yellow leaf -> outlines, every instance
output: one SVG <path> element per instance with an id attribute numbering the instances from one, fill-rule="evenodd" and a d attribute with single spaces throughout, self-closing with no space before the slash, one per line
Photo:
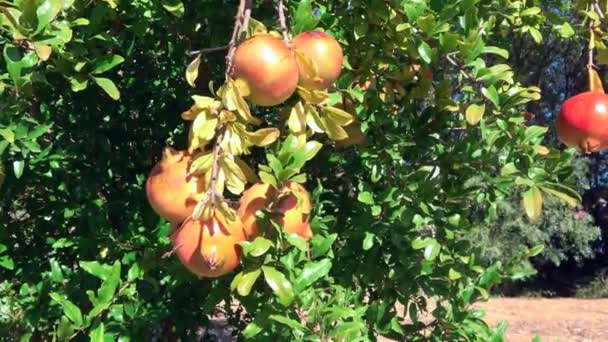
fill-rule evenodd
<path id="1" fill-rule="evenodd" d="M 236 121 L 236 116 L 233 112 L 225 110 L 222 110 L 219 117 L 221 122 L 224 124 Z"/>
<path id="2" fill-rule="evenodd" d="M 199 201 L 193 211 L 192 215 L 192 219 L 195 220 L 206 220 L 211 217 L 213 213 L 211 203 L 206 198 L 205 200 Z"/>
<path id="3" fill-rule="evenodd" d="M 242 170 L 232 159 L 228 158 L 222 158 L 220 162 L 221 171 L 222 170 L 226 176 L 226 186 L 231 193 L 238 195 L 244 190 L 247 180 Z"/>
<path id="4" fill-rule="evenodd" d="M 306 120 L 307 124 L 311 129 L 313 132 L 318 133 L 324 133 L 325 131 L 324 125 L 319 114 L 315 108 L 311 105 L 307 105 L 306 108 Z"/>
<path id="5" fill-rule="evenodd" d="M 465 113 L 466 121 L 471 125 L 476 125 L 482 118 L 484 114 L 485 110 L 485 104 L 480 105 L 472 104 L 467 109 Z"/>
<path id="6" fill-rule="evenodd" d="M 208 171 L 212 167 L 213 161 L 213 154 L 210 152 L 206 152 L 208 153 L 201 154 L 195 157 L 192 162 L 189 169 L 189 174 L 195 176 L 202 175 Z"/>
<path id="7" fill-rule="evenodd" d="M 339 125 L 332 121 L 327 119 L 328 118 L 320 118 L 326 133 L 330 139 L 337 141 L 343 140 L 349 137 L 346 131 Z"/>
<path id="8" fill-rule="evenodd" d="M 324 110 L 324 114 L 332 121 L 341 126 L 345 126 L 353 122 L 354 121 L 354 117 L 352 115 L 345 111 L 341 109 L 334 107 L 325 107 Z"/>
<path id="9" fill-rule="evenodd" d="M 203 110 L 196 107 L 197 106 L 192 106 L 190 109 L 182 113 L 181 116 L 183 120 L 190 121 L 194 120 L 202 111 Z"/>
<path id="10" fill-rule="evenodd" d="M 255 183 L 259 182 L 259 178 L 258 177 L 250 166 L 244 161 L 241 158 L 235 157 L 235 162 L 240 168 L 245 176 L 248 183 Z"/>
<path id="11" fill-rule="evenodd" d="M 247 133 L 247 139 L 250 144 L 261 147 L 267 146 L 275 142 L 280 135 L 280 131 L 276 128 L 266 128 L 255 131 Z"/>
<path id="12" fill-rule="evenodd" d="M 533 221 L 535 221 L 541 217 L 542 211 L 543 200 L 541 191 L 535 186 L 534 186 L 524 193 L 522 201 L 526 213 L 529 218 Z"/>
<path id="13" fill-rule="evenodd" d="M 203 140 L 210 141 L 215 135 L 218 124 L 218 118 L 209 119 L 205 119 L 205 115 L 200 115 L 193 121 L 193 131 L 195 135 L 199 138 Z"/>
<path id="14" fill-rule="evenodd" d="M 300 68 L 300 72 L 302 73 L 301 77 L 309 79 L 315 79 L 319 77 L 318 67 L 315 62 L 310 58 L 309 58 L 307 54 L 302 51 L 295 49 L 296 56 L 296 60 Z"/>
<path id="15" fill-rule="evenodd" d="M 265 25 L 261 22 L 253 18 L 250 18 L 248 28 L 248 34 L 250 37 L 253 36 L 267 33 L 267 29 Z"/>
<path id="16" fill-rule="evenodd" d="M 589 83 L 590 91 L 595 92 L 604 92 L 603 84 L 601 79 L 597 72 L 589 66 L 588 71 Z"/>
<path id="17" fill-rule="evenodd" d="M 237 218 L 236 213 L 236 211 L 229 206 L 227 202 L 222 200 L 217 203 L 216 204 L 216 210 L 218 210 L 222 215 L 224 217 L 228 224 L 230 224 L 234 223 Z"/>
<path id="18" fill-rule="evenodd" d="M 233 123 L 226 126 L 226 130 L 224 134 L 223 139 L 220 144 L 221 148 L 228 154 L 233 155 L 238 155 L 242 154 L 247 153 L 246 138 L 246 134 L 245 125 L 238 123 Z"/>
<path id="19" fill-rule="evenodd" d="M 262 122 L 260 120 L 251 115 L 250 109 L 247 103 L 241 95 L 238 90 L 234 83 L 235 82 L 231 80 L 223 86 L 221 91 L 223 103 L 226 108 L 231 111 L 237 111 L 240 117 L 247 123 L 258 125 Z"/>
<path id="20" fill-rule="evenodd" d="M 240 94 L 242 95 L 240 96 L 246 97 L 250 95 L 251 91 L 248 82 L 241 78 L 237 78 L 234 82 L 235 86 Z"/>
<path id="21" fill-rule="evenodd" d="M 34 43 L 34 48 L 40 60 L 44 61 L 48 60 L 52 52 L 52 48 L 48 45 L 36 43 Z"/>
<path id="22" fill-rule="evenodd" d="M 310 90 L 300 87 L 298 87 L 298 93 L 299 95 L 305 102 L 313 104 L 319 104 L 325 101 L 329 98 L 329 94 L 325 91 L 314 90 Z"/>
<path id="23" fill-rule="evenodd" d="M 199 73 L 199 69 L 201 62 L 201 54 L 199 54 L 187 67 L 185 76 L 188 84 L 192 87 L 194 88 L 195 86 L 195 82 L 198 77 Z"/>
<path id="24" fill-rule="evenodd" d="M 221 102 L 211 97 L 205 96 L 194 95 L 192 98 L 194 102 L 194 106 L 192 107 L 202 110 L 219 110 L 221 107 Z"/>
<path id="25" fill-rule="evenodd" d="M 536 145 L 532 148 L 534 148 L 535 152 L 539 154 L 540 155 L 544 156 L 549 154 L 550 152 L 550 150 L 546 147 L 542 145 Z"/>
<path id="26" fill-rule="evenodd" d="M 287 124 L 289 129 L 291 133 L 299 134 L 305 132 L 306 128 L 306 111 L 304 106 L 302 102 L 300 101 L 291 109 L 289 117 Z"/>

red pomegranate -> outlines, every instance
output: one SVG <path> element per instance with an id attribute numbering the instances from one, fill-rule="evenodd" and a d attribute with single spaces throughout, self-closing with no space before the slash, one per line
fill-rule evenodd
<path id="1" fill-rule="evenodd" d="M 203 179 L 187 175 L 192 158 L 186 151 L 177 151 L 169 147 L 164 150 L 162 160 L 156 164 L 150 173 L 146 183 L 146 192 L 147 198 L 151 206 L 158 215 L 163 217 L 172 223 L 178 224 L 184 221 L 192 212 L 198 201 L 204 196 L 203 189 Z"/>
<path id="2" fill-rule="evenodd" d="M 584 92 L 568 99 L 564 103 L 556 123 L 556 130 L 561 141 L 570 147 L 574 147 L 586 153 L 596 152 L 608 146 L 608 95 L 601 92 Z"/>

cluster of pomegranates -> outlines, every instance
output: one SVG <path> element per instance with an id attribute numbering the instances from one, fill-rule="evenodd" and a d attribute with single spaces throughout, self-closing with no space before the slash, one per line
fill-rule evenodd
<path id="1" fill-rule="evenodd" d="M 589 91 L 577 95 L 570 98 L 564 102 L 559 116 L 556 123 L 556 129 L 560 140 L 568 146 L 576 148 L 586 153 L 595 152 L 605 149 L 608 145 L 608 95 L 601 91 Z"/>
<path id="2" fill-rule="evenodd" d="M 287 183 L 279 190 L 272 185 L 263 183 L 255 184 L 242 194 L 236 217 L 230 220 L 217 209 L 208 219 L 194 220 L 191 215 L 197 203 L 205 197 L 203 179 L 187 174 L 193 157 L 185 151 L 177 151 L 167 147 L 161 161 L 154 166 L 146 183 L 146 192 L 148 201 L 156 213 L 171 222 L 172 226 L 170 237 L 175 253 L 186 268 L 199 276 L 213 278 L 229 273 L 239 265 L 241 256 L 240 242 L 254 239 L 262 234 L 258 228 L 256 212 L 263 209 L 269 209 L 271 217 L 278 223 L 286 233 L 295 233 L 306 239 L 311 238 L 312 234 L 309 222 L 309 214 L 311 210 L 311 198 L 306 189 L 298 183 Z"/>
<path id="3" fill-rule="evenodd" d="M 233 75 L 236 80 L 246 85 L 243 95 L 251 102 L 259 106 L 274 106 L 282 103 L 293 95 L 298 86 L 312 90 L 325 90 L 335 82 L 339 76 L 342 68 L 343 58 L 343 52 L 338 42 L 332 36 L 320 31 L 311 31 L 298 34 L 290 43 L 270 34 L 262 34 L 254 36 L 238 46 L 235 52 L 233 63 Z"/>

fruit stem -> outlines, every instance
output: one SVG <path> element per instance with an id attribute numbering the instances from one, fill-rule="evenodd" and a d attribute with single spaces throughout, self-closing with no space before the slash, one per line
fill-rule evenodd
<path id="1" fill-rule="evenodd" d="M 231 39 L 228 45 L 229 49 L 228 53 L 226 57 L 226 62 L 227 66 L 225 76 L 227 82 L 230 78 L 232 73 L 233 65 L 233 59 L 237 45 L 243 36 L 242 33 L 247 31 L 249 22 L 251 17 L 252 5 L 252 0 L 240 0 L 240 2 L 237 13 L 235 17 L 235 22 L 233 31 Z"/>
<path id="2" fill-rule="evenodd" d="M 285 7 L 284 0 L 278 0 L 278 7 L 277 9 L 282 33 L 284 41 L 287 42 L 289 41 L 287 22 L 285 14 Z"/>

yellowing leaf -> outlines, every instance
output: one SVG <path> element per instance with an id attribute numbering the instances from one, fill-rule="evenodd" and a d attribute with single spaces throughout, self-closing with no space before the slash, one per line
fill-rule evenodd
<path id="1" fill-rule="evenodd" d="M 235 157 L 235 162 L 243 172 L 245 176 L 248 183 L 255 183 L 259 182 L 259 179 L 252 168 L 244 161 L 241 159 L 237 157 Z"/>
<path id="2" fill-rule="evenodd" d="M 465 113 L 466 121 L 471 125 L 476 125 L 482 118 L 484 114 L 485 110 L 485 104 L 480 105 L 472 104 L 467 109 Z"/>
<path id="3" fill-rule="evenodd" d="M 542 211 L 543 200 L 541 191 L 535 186 L 534 186 L 524 193 L 522 201 L 525 211 L 528 217 L 533 221 L 535 221 L 540 218 Z"/>
<path id="4" fill-rule="evenodd" d="M 237 78 L 234 82 L 234 84 L 241 96 L 246 97 L 250 95 L 251 91 L 248 82 L 241 78 Z"/>
<path id="5" fill-rule="evenodd" d="M 327 115 L 328 119 L 340 126 L 345 126 L 353 122 L 354 119 L 352 115 L 345 111 L 341 109 L 334 107 L 324 107 L 324 114 Z"/>
<path id="6" fill-rule="evenodd" d="M 317 111 L 313 106 L 307 104 L 306 109 L 307 110 L 306 119 L 307 125 L 310 127 L 313 132 L 318 133 L 324 133 L 325 131 L 323 122 L 322 122 L 318 112 Z"/>
<path id="7" fill-rule="evenodd" d="M 48 45 L 36 43 L 34 43 L 34 48 L 40 60 L 44 61 L 48 60 L 52 52 L 52 48 Z"/>
<path id="8" fill-rule="evenodd" d="M 226 177 L 226 186 L 229 191 L 236 195 L 240 194 L 244 190 L 246 182 L 246 178 L 243 172 L 234 161 L 228 158 L 222 158 L 220 164 L 221 169 L 224 173 Z"/>
<path id="9" fill-rule="evenodd" d="M 215 136 L 215 132 L 218 124 L 218 118 L 208 119 L 203 115 L 199 115 L 193 122 L 192 128 L 194 135 L 203 140 L 209 141 Z"/>
<path id="10" fill-rule="evenodd" d="M 213 161 L 213 154 L 210 152 L 208 152 L 195 157 L 190 166 L 189 173 L 191 175 L 197 176 L 205 173 L 212 167 Z"/>
<path id="11" fill-rule="evenodd" d="M 539 154 L 540 155 L 544 156 L 549 154 L 550 152 L 550 150 L 546 147 L 542 145 L 536 145 L 532 148 L 534 148 L 535 152 Z"/>
<path id="12" fill-rule="evenodd" d="M 302 51 L 295 49 L 297 63 L 299 64 L 301 74 L 303 74 L 301 77 L 309 79 L 315 79 L 319 77 L 318 67 L 314 61 L 310 58 Z"/>
<path id="13" fill-rule="evenodd" d="M 588 69 L 589 85 L 590 91 L 595 92 L 604 92 L 603 84 L 601 79 L 597 72 L 592 68 L 590 66 Z"/>
<path id="14" fill-rule="evenodd" d="M 327 119 L 328 118 L 320 118 L 326 133 L 330 139 L 337 141 L 346 139 L 348 136 L 347 132 L 339 125 L 332 121 Z"/>
<path id="15" fill-rule="evenodd" d="M 310 90 L 300 87 L 298 87 L 298 93 L 299 95 L 305 102 L 313 104 L 319 104 L 325 101 L 329 98 L 329 94 L 328 93 L 324 91 L 314 90 Z"/>
<path id="16" fill-rule="evenodd" d="M 181 114 L 182 119 L 187 121 L 191 121 L 195 119 L 202 111 L 203 110 L 196 107 L 197 106 L 192 106 L 189 110 L 185 111 Z"/>
<path id="17" fill-rule="evenodd" d="M 199 69 L 201 62 L 201 54 L 199 54 L 187 67 L 185 76 L 188 84 L 192 87 L 194 88 L 195 86 L 195 82 L 198 77 L 199 73 Z"/>
<path id="18" fill-rule="evenodd" d="M 267 33 L 268 31 L 265 25 L 261 22 L 253 18 L 250 18 L 249 23 L 248 30 L 248 34 L 250 37 L 253 36 Z"/>
<path id="19" fill-rule="evenodd" d="M 198 109 L 205 110 L 219 110 L 221 107 L 221 102 L 211 97 L 205 96 L 194 95 L 192 98 L 194 102 L 194 107 Z"/>
<path id="20" fill-rule="evenodd" d="M 250 109 L 247 103 L 241 95 L 238 90 L 233 81 L 228 81 L 224 86 L 221 91 L 222 95 L 222 101 L 226 109 L 233 111 L 237 111 L 240 117 L 246 122 L 251 124 L 258 125 L 262 122 L 260 120 L 251 115 Z"/>
<path id="21" fill-rule="evenodd" d="M 248 142 L 253 145 L 262 147 L 267 146 L 275 142 L 280 135 L 280 131 L 276 128 L 265 128 L 252 132 L 248 132 L 247 137 Z"/>
<path id="22" fill-rule="evenodd" d="M 298 134 L 305 132 L 306 128 L 306 111 L 304 106 L 302 102 L 300 101 L 291 109 L 289 117 L 287 124 L 290 132 Z"/>

